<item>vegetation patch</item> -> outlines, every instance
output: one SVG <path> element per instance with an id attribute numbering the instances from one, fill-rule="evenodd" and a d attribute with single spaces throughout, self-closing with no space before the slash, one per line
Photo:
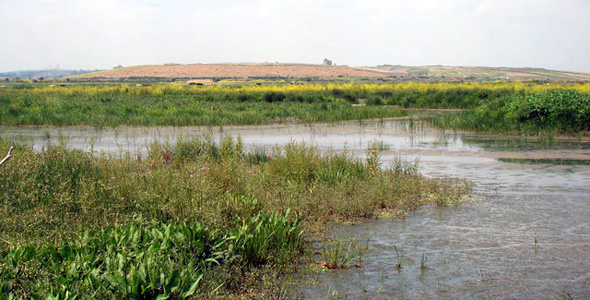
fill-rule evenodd
<path id="1" fill-rule="evenodd" d="M 85 86 L 81 85 L 36 87 L 31 85 L 15 86 L 0 90 L 0 124 L 5 125 L 48 125 L 57 126 L 86 125 L 98 127 L 126 125 L 139 126 L 240 125 L 263 124 L 294 121 L 305 122 L 352 120 L 404 116 L 408 113 L 399 108 L 476 109 L 473 113 L 462 114 L 460 121 L 444 120 L 439 122 L 440 126 L 467 127 L 477 129 L 508 129 L 522 123 L 523 130 L 539 125 L 558 126 L 568 130 L 577 130 L 587 122 L 583 117 L 588 115 L 583 100 L 590 91 L 590 84 L 554 84 L 550 85 L 509 83 L 487 84 L 411 83 L 397 84 L 301 84 L 184 86 L 176 83 L 145 86 L 113 85 Z M 575 123 L 566 123 L 570 113 L 576 116 Z M 541 110 L 535 111 L 547 107 L 550 115 Z M 502 119 L 504 113 L 508 113 L 507 119 Z M 552 99 L 565 94 L 554 102 Z M 582 105 L 567 108 L 571 104 Z M 362 102 L 365 106 L 354 105 Z"/>
<path id="2" fill-rule="evenodd" d="M 432 123 L 439 127 L 494 132 L 516 132 L 524 134 L 538 134 L 550 132 L 565 133 L 577 133 L 590 131 L 590 94 L 573 91 L 551 91 L 544 93 L 538 93 L 519 95 L 512 95 L 495 98 L 478 106 L 474 110 L 431 119 Z"/>
<path id="3" fill-rule="evenodd" d="M 384 211 L 407 212 L 426 204 L 439 205 L 454 203 L 468 191 L 464 188 L 424 178 L 416 172 L 403 169 L 381 169 L 374 160 L 379 154 L 376 145 L 367 151 L 373 155 L 366 161 L 355 158 L 347 152 L 326 154 L 305 144 L 292 144 L 266 152 L 245 153 L 241 140 L 227 137 L 218 144 L 206 136 L 172 144 L 156 143 L 151 146 L 147 157 L 115 159 L 64 148 L 61 144 L 36 152 L 26 146 L 16 146 L 11 160 L 0 167 L 0 291 L 9 298 L 170 298 L 271 297 L 280 291 L 278 286 L 284 274 L 295 268 L 304 251 L 304 242 L 312 233 L 322 231 L 327 222 L 370 218 Z M 350 259 L 342 256 L 338 246 L 326 245 L 327 257 L 340 267 L 350 263 Z M 10 147 L 7 141 L 0 141 L 0 153 L 6 153 Z"/>

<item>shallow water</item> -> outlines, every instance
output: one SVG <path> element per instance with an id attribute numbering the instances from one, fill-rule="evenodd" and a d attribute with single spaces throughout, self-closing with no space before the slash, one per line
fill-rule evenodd
<path id="1" fill-rule="evenodd" d="M 150 143 L 156 140 L 173 142 L 180 137 L 188 138 L 210 132 L 216 139 L 225 134 L 242 137 L 247 149 L 270 148 L 292 142 L 306 142 L 327 151 L 349 151 L 361 156 L 370 141 L 381 141 L 388 148 L 381 154 L 384 167 L 395 157 L 419 160 L 420 170 L 425 176 L 434 177 L 450 176 L 468 179 L 474 183 L 474 200 L 455 207 L 427 207 L 404 219 L 374 220 L 358 225 L 339 225 L 334 228 L 333 235 L 368 242 L 369 251 L 364 256 L 361 268 L 304 272 L 291 295 L 302 298 L 389 299 L 558 299 L 570 296 L 576 299 L 590 299 L 590 165 L 561 166 L 545 164 L 520 164 L 499 162 L 498 158 L 555 158 L 590 159 L 590 144 L 581 141 L 561 142 L 551 145 L 516 137 L 504 137 L 457 133 L 444 134 L 410 121 L 390 120 L 383 121 L 346 122 L 335 124 L 258 126 L 250 127 L 195 127 L 123 128 L 99 130 L 84 127 L 62 128 L 0 127 L 0 137 L 5 138 L 19 138 L 39 149 L 62 138 L 68 147 L 104 152 L 114 155 L 145 154 Z M 426 259 L 425 268 L 420 267 L 423 255 Z M 395 247 L 403 253 L 403 259 L 396 254 Z M 401 262 L 401 271 L 394 267 Z"/>
<path id="2" fill-rule="evenodd" d="M 389 298 L 412 299 L 442 298 L 447 299 L 559 299 L 569 294 L 575 299 L 588 299 L 590 293 L 590 167 L 575 167 L 522 165 L 516 166 L 493 161 L 477 160 L 470 162 L 458 160 L 445 161 L 441 159 L 428 161 L 442 166 L 430 173 L 452 175 L 471 179 L 476 184 L 474 191 L 478 199 L 455 207 L 425 208 L 403 220 L 377 220 L 353 226 L 338 226 L 332 234 L 344 238 L 351 238 L 361 241 L 368 239 L 369 251 L 363 258 L 366 262 L 362 267 L 334 272 L 326 271 L 318 277 L 309 276 L 302 294 L 309 298 L 323 298 L 336 292 L 339 298 L 360 299 Z M 400 272 L 394 265 L 399 263 L 394 245 L 405 254 Z M 426 258 L 426 269 L 420 268 L 423 254 Z"/>

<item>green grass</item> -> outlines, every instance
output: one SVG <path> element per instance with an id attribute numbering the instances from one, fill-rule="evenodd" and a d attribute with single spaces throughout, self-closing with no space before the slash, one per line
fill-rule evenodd
<path id="1" fill-rule="evenodd" d="M 347 268 L 352 264 L 354 260 L 360 257 L 362 250 L 361 252 L 359 248 L 354 240 L 352 240 L 347 243 L 337 239 L 335 240 L 330 240 L 322 241 L 322 245 L 321 254 L 324 261 L 323 266 L 328 269 L 332 269 Z"/>
<path id="2" fill-rule="evenodd" d="M 66 87 L 61 90 L 16 89 L 0 90 L 0 121 L 2 125 L 47 125 L 56 126 L 87 125 L 97 127 L 111 127 L 123 125 L 142 126 L 168 125 L 172 126 L 219 125 L 242 125 L 265 124 L 281 122 L 299 122 L 308 123 L 322 121 L 335 121 L 395 117 L 408 115 L 405 111 L 389 107 L 368 106 L 364 107 L 352 107 L 351 102 L 357 101 L 353 96 L 343 95 L 334 96 L 330 93 L 315 93 L 301 92 L 297 93 L 269 92 L 240 92 L 230 88 L 211 91 L 198 91 L 193 93 L 183 90 L 172 92 L 142 89 L 135 90 L 125 89 L 107 89 L 98 92 L 91 88 Z"/>
<path id="3" fill-rule="evenodd" d="M 276 84 L 260 86 L 242 85 L 183 86 L 176 84 L 158 84 L 147 86 L 111 85 L 83 85 L 75 84 L 64 86 L 15 85 L 8 88 L 0 89 L 0 125 L 45 125 L 58 126 L 87 125 L 97 127 L 112 127 L 122 125 L 140 126 L 239 125 L 266 124 L 280 122 L 309 122 L 351 120 L 405 116 L 408 112 L 392 106 L 407 108 L 447 108 L 474 109 L 481 113 L 495 113 L 497 109 L 494 105 L 508 103 L 519 103 L 520 107 L 508 108 L 508 112 L 518 112 L 526 103 L 516 99 L 534 97 L 538 95 L 556 95 L 560 91 L 580 91 L 563 93 L 587 95 L 589 85 L 556 84 L 552 85 L 518 84 L 462 84 L 440 83 L 410 83 L 400 84 Z M 352 104 L 365 103 L 360 107 Z"/>
<path id="4" fill-rule="evenodd" d="M 327 222 L 361 219 L 389 213 L 395 215 L 427 204 L 438 205 L 459 199 L 467 190 L 424 178 L 417 173 L 391 169 L 377 169 L 346 153 L 323 154 L 313 147 L 300 144 L 291 144 L 270 152 L 244 153 L 241 140 L 226 137 L 217 145 L 209 136 L 170 144 L 153 144 L 147 157 L 115 159 L 54 146 L 37 153 L 26 146 L 15 146 L 13 159 L 0 167 L 0 287 L 3 297 L 34 298 L 58 297 L 63 299 L 77 295 L 81 298 L 150 298 L 169 295 L 171 299 L 241 297 L 272 297 L 284 273 L 295 268 L 304 248 L 304 240 L 312 234 L 323 230 Z M 8 152 L 9 142 L 0 140 L 0 153 Z"/>

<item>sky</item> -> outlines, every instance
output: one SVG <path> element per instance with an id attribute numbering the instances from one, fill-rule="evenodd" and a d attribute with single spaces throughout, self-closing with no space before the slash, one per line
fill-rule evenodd
<path id="1" fill-rule="evenodd" d="M 0 0 L 0 71 L 59 68 L 64 69 L 108 69 L 120 65 L 125 66 L 172 63 L 226 63 L 251 62 L 321 63 L 325 57 L 340 65 L 358 66 L 395 65 L 430 65 L 520 67 L 539 67 L 551 69 L 590 72 L 590 0 L 397 0 L 176 0 L 110 0 L 90 1 L 68 0 Z"/>

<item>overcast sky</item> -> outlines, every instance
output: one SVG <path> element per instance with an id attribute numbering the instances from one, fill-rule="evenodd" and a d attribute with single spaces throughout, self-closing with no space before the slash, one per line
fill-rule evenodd
<path id="1" fill-rule="evenodd" d="M 590 1 L 584 0 L 246 0 L 193 1 L 185 0 L 111 0 L 89 1 L 67 0 L 0 0 L 0 71 L 53 68 L 57 66 L 63 69 L 106 69 L 118 65 L 128 66 L 141 64 L 243 62 L 276 62 L 321 63 L 326 57 L 338 64 L 354 66 L 371 66 L 383 64 L 410 65 L 465 65 L 518 67 L 523 66 L 590 72 Z"/>

